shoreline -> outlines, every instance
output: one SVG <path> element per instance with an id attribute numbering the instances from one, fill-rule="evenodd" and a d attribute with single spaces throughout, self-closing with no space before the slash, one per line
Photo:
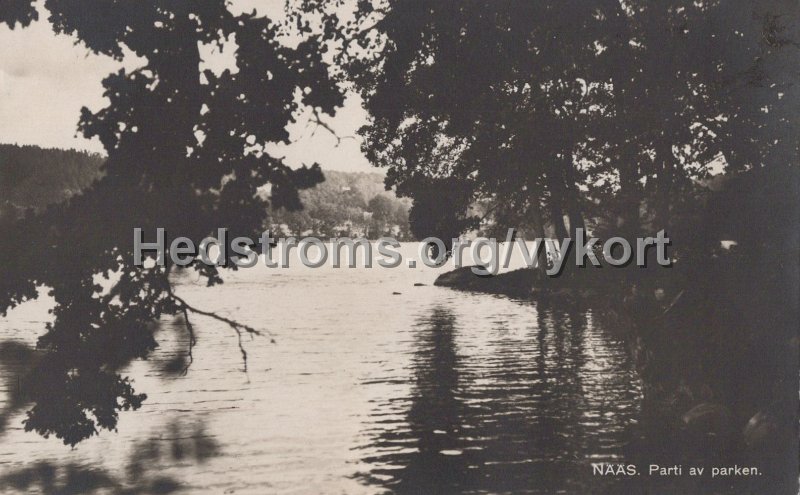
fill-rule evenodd
<path id="1" fill-rule="evenodd" d="M 506 296 L 517 299 L 537 297 L 567 296 L 571 297 L 586 298 L 599 296 L 600 292 L 594 287 L 578 287 L 575 283 L 564 278 L 551 278 L 549 287 L 536 287 L 537 276 L 532 268 L 521 268 L 495 275 L 480 276 L 471 272 L 471 265 L 454 269 L 439 275 L 433 285 L 457 290 Z"/>

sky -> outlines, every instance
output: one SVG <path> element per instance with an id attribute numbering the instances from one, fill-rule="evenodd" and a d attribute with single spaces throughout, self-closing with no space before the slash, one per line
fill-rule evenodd
<path id="1" fill-rule="evenodd" d="M 14 31 L 4 24 L 0 25 L 0 143 L 34 144 L 45 147 L 72 148 L 97 152 L 104 152 L 99 140 L 88 140 L 77 134 L 76 129 L 81 107 L 86 106 L 95 112 L 106 105 L 101 81 L 107 75 L 124 67 L 131 69 L 141 65 L 141 61 L 130 55 L 120 62 L 106 56 L 93 54 L 73 37 L 55 34 L 46 19 L 47 15 L 42 12 L 38 21 L 23 29 L 18 26 Z M 355 137 L 339 141 L 325 129 L 307 121 L 307 115 L 299 117 L 298 123 L 288 127 L 293 144 L 275 146 L 271 148 L 277 156 L 285 156 L 286 163 L 293 167 L 317 162 L 325 169 L 349 171 L 376 172 L 382 171 L 370 165 L 360 150 L 360 140 L 356 137 L 356 130 L 366 122 L 367 116 L 357 95 L 349 95 L 343 107 L 332 117 L 322 118 L 338 135 Z M 273 13 L 281 11 L 283 0 L 235 0 L 233 9 Z M 230 61 L 215 53 L 208 53 L 208 65 L 212 68 L 225 66 Z"/>

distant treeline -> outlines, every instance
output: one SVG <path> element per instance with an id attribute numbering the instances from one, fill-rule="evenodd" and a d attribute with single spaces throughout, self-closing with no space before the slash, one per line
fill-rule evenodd
<path id="1" fill-rule="evenodd" d="M 48 149 L 27 145 L 23 146 L 8 144 L 0 144 L 0 211 L 4 214 L 10 211 L 32 208 L 41 209 L 50 204 L 61 202 L 76 194 L 88 186 L 101 175 L 100 168 L 104 160 L 102 155 L 73 150 Z"/>
<path id="2" fill-rule="evenodd" d="M 378 237 L 389 234 L 401 239 L 409 239 L 408 213 L 410 201 L 398 199 L 393 192 L 385 190 L 382 175 L 375 173 L 356 173 L 325 171 L 326 180 L 315 187 L 299 192 L 304 210 L 291 212 L 282 208 L 270 210 L 270 225 L 281 234 L 293 235 L 310 234 L 326 237 L 335 235 Z M 0 216 L 16 215 L 27 209 L 41 210 L 50 204 L 62 202 L 83 190 L 101 175 L 102 155 L 82 151 L 44 148 L 28 145 L 0 144 Z"/>

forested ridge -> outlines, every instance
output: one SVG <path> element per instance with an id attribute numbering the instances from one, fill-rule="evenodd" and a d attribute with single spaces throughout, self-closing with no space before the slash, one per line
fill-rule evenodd
<path id="1" fill-rule="evenodd" d="M 101 155 L 82 151 L 57 149 L 28 145 L 0 144 L 0 197 L 3 203 L 2 207 L 21 209 L 30 208 L 41 209 L 50 204 L 62 202 L 78 193 L 87 187 L 101 175 L 100 168 L 104 160 Z"/>
<path id="2" fill-rule="evenodd" d="M 303 208 L 294 212 L 285 208 L 270 208 L 266 227 L 271 227 L 278 234 L 330 236 L 337 235 L 359 235 L 373 237 L 391 234 L 401 239 L 409 238 L 408 212 L 410 201 L 398 199 L 393 192 L 385 190 L 383 176 L 378 173 L 324 171 L 325 180 L 314 187 L 300 192 L 300 198 Z M 101 169 L 104 159 L 102 155 L 83 151 L 46 148 L 30 145 L 0 144 L 0 197 L 2 201 L 2 215 L 19 215 L 28 207 L 41 212 L 47 205 L 60 203 L 78 194 L 103 175 Z"/>

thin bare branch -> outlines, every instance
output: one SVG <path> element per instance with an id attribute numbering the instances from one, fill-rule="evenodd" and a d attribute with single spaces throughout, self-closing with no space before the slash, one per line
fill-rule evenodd
<path id="1" fill-rule="evenodd" d="M 237 334 L 237 341 L 243 360 L 244 372 L 247 373 L 247 353 L 243 345 L 242 338 L 244 331 L 252 337 L 256 335 L 260 336 L 266 333 L 271 336 L 271 332 L 262 332 L 250 326 L 212 312 L 203 310 L 195 307 L 186 302 L 184 299 L 176 295 L 170 290 L 170 297 L 181 306 L 185 316 L 188 311 L 215 319 L 225 323 L 232 328 Z M 274 338 L 270 342 L 275 343 Z"/>
<path id="2" fill-rule="evenodd" d="M 335 130 L 328 124 L 322 120 L 320 115 L 316 108 L 312 109 L 313 118 L 309 119 L 310 122 L 314 122 L 316 124 L 316 128 L 312 134 L 312 137 L 316 132 L 317 128 L 321 127 L 328 131 L 337 141 L 336 148 L 340 145 L 343 140 L 347 139 L 351 139 L 356 140 L 356 137 L 351 135 L 345 136 L 339 136 Z"/>

